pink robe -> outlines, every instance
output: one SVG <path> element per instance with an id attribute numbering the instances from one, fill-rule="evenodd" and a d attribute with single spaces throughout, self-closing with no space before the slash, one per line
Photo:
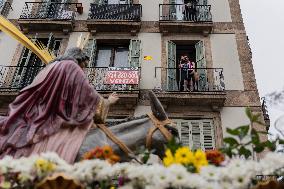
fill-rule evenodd
<path id="1" fill-rule="evenodd" d="M 98 106 L 101 106 L 102 99 L 90 84 L 83 71 L 74 61 L 68 60 L 52 63 L 39 73 L 32 84 L 23 89 L 14 101 L 9 106 L 9 115 L 6 117 L 0 117 L 0 157 L 10 155 L 16 158 L 23 156 L 28 156 L 35 153 L 48 152 L 56 152 L 65 160 L 70 163 L 74 162 L 79 149 L 89 129 L 93 124 L 93 118 Z"/>

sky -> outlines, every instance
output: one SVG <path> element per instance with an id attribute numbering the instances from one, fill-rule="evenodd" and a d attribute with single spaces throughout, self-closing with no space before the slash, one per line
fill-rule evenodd
<path id="1" fill-rule="evenodd" d="M 284 37 L 283 33 L 284 31 L 284 0 L 240 0 L 240 3 L 248 37 L 249 37 L 253 55 L 253 63 L 259 92 L 261 97 L 266 96 L 264 95 L 275 91 L 282 90 L 284 87 Z M 269 110 L 268 108 L 271 121 L 271 133 L 277 133 L 273 127 L 274 122 L 279 116 L 284 114 L 281 110 L 270 107 Z"/>

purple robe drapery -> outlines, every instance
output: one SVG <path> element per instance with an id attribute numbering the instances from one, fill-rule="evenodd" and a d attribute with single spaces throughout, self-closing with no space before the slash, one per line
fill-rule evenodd
<path id="1" fill-rule="evenodd" d="M 68 60 L 52 63 L 39 73 L 32 84 L 22 90 L 15 100 L 9 106 L 9 113 L 7 117 L 0 117 L 0 156 L 9 155 L 16 157 L 31 155 L 35 147 L 38 152 L 47 150 L 57 152 L 58 149 L 52 149 L 52 145 L 47 149 L 38 150 L 39 143 L 52 137 L 56 140 L 54 137 L 62 132 L 64 136 L 68 136 L 67 132 L 71 138 L 81 132 L 80 139 L 75 139 L 78 143 L 82 143 L 84 135 L 87 133 L 88 129 L 93 122 L 93 119 L 96 108 L 100 101 L 100 97 L 90 84 L 83 71 L 74 61 Z M 71 162 L 79 149 L 74 149 L 68 143 L 60 146 L 62 152 L 62 148 L 68 148 L 70 154 L 74 154 L 71 159 L 66 159 Z M 57 142 L 63 142 L 62 140 Z"/>

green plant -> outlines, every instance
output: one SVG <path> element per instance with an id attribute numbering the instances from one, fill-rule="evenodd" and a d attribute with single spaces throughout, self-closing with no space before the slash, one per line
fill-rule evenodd
<path id="1" fill-rule="evenodd" d="M 234 129 L 227 128 L 226 130 L 229 135 L 232 137 L 228 137 L 224 138 L 224 145 L 222 149 L 222 152 L 226 154 L 226 155 L 230 157 L 237 156 L 242 156 L 246 158 L 246 159 L 251 157 L 254 153 L 260 153 L 264 151 L 265 149 L 269 149 L 271 151 L 275 151 L 277 143 L 282 144 L 284 144 L 284 141 L 278 138 L 276 140 L 272 141 L 266 140 L 268 141 L 261 141 L 260 136 L 261 135 L 268 135 L 270 134 L 266 131 L 261 131 L 256 130 L 252 125 L 257 124 L 264 127 L 264 129 L 262 130 L 265 130 L 265 125 L 260 121 L 261 115 L 260 113 L 256 114 L 253 114 L 251 110 L 248 108 L 246 108 L 246 114 L 250 121 L 249 125 L 244 125 L 236 128 Z"/>

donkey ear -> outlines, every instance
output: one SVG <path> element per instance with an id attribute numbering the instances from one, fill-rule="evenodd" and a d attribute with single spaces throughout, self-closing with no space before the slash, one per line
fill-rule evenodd
<path id="1" fill-rule="evenodd" d="M 167 119 L 168 117 L 161 103 L 156 96 L 153 91 L 149 91 L 149 96 L 151 108 L 153 114 L 158 120 L 163 121 Z"/>

